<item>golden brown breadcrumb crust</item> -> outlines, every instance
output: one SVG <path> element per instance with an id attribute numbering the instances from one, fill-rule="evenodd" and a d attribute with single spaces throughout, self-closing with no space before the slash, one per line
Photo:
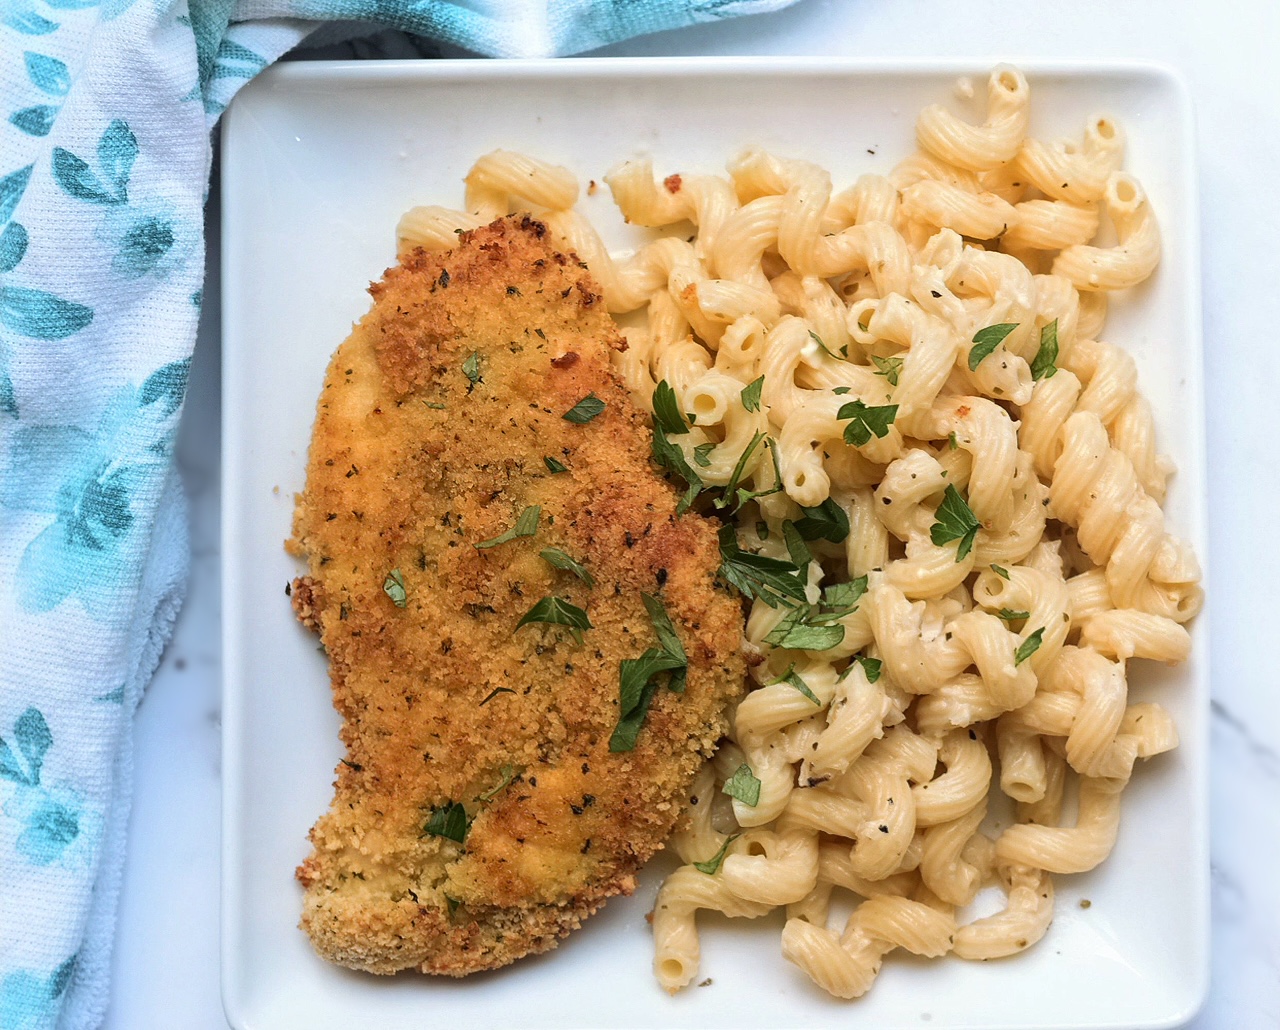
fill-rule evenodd
<path id="1" fill-rule="evenodd" d="M 584 265 L 554 250 L 537 220 L 515 216 L 462 235 L 455 250 L 440 255 L 417 252 L 371 287 L 375 305 L 336 353 L 326 374 L 290 549 L 308 558 L 310 574 L 296 582 L 292 600 L 302 622 L 321 631 L 348 755 L 338 767 L 333 805 L 311 831 L 313 851 L 296 873 L 306 889 L 302 923 L 320 954 L 344 965 L 380 974 L 412 967 L 459 976 L 549 949 L 612 895 L 633 891 L 636 872 L 670 834 L 694 773 L 724 732 L 726 707 L 743 689 L 740 604 L 715 584 L 718 553 L 715 529 L 698 515 L 675 515 L 676 494 L 650 467 L 651 430 L 609 367 L 610 350 L 625 347 Z M 659 689 L 634 752 L 609 753 L 619 705 L 619 662 L 657 644 L 641 592 L 661 595 L 689 655 L 686 693 Z M 562 627 L 515 624 L 540 599 L 552 593 L 586 609 L 593 625 L 579 643 Z M 461 801 L 471 821 L 464 845 L 423 832 L 432 811 Z M 527 506 L 542 506 L 537 534 L 483 550 L 473 546 L 508 530 Z M 544 547 L 559 547 L 591 570 L 594 588 L 538 557 Z M 590 392 L 607 404 L 603 413 L 583 426 L 561 417 Z M 401 609 L 383 588 L 387 575 L 398 568 L 408 597 Z M 478 356 L 478 382 L 463 373 L 472 352 Z M 543 460 L 550 455 L 569 469 L 552 475 Z"/>

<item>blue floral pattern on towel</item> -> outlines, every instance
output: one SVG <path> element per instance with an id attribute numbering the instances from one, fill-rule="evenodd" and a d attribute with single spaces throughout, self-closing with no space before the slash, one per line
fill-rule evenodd
<path id="1" fill-rule="evenodd" d="M 778 8 L 789 0 L 380 0 L 0 0 L 0 242 L 0 1007 L 0 1030 L 91 1029 L 103 1016 L 118 876 L 128 805 L 127 761 L 120 761 L 129 721 L 181 598 L 186 558 L 181 499 L 170 465 L 203 294 L 203 205 L 211 156 L 209 131 L 236 91 L 323 21 L 365 19 L 497 57 L 579 52 L 637 33 Z"/>
<path id="2" fill-rule="evenodd" d="M 36 708 L 28 708 L 18 719 L 13 730 L 11 745 L 0 735 L 0 779 L 7 779 L 17 784 L 17 790 L 4 807 L 4 814 L 18 822 L 16 849 L 31 865 L 46 866 L 58 860 L 80 834 L 80 807 L 76 795 L 63 789 L 51 790 L 41 784 L 41 774 L 44 757 L 53 743 L 53 737 L 42 714 Z"/>

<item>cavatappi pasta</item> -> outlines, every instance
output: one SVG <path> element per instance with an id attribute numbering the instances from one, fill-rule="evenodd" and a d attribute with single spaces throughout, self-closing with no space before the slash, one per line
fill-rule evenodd
<path id="1" fill-rule="evenodd" d="M 1177 731 L 1161 706 L 1128 702 L 1128 660 L 1184 661 L 1191 643 L 1184 626 L 1203 604 L 1195 554 L 1167 529 L 1161 507 L 1172 464 L 1156 452 L 1153 422 L 1128 353 L 1102 339 L 1108 293 L 1146 280 L 1160 260 L 1160 232 L 1142 185 L 1122 168 L 1123 134 L 1110 118 L 1093 117 L 1076 139 L 1051 143 L 1028 138 L 1030 88 L 1018 69 L 1001 65 L 989 75 L 985 121 L 972 125 L 936 104 L 917 119 L 918 150 L 887 176 L 865 175 L 841 191 L 822 167 L 753 149 L 736 156 L 726 177 L 685 173 L 657 179 L 648 160 L 625 161 L 604 178 L 629 222 L 670 231 L 626 257 L 613 256 L 575 205 L 578 181 L 566 169 L 502 150 L 479 159 L 467 178 L 466 211 L 416 207 L 398 226 L 400 249 L 450 247 L 456 233 L 519 209 L 533 210 L 592 270 L 630 345 L 615 364 L 637 403 L 653 412 L 660 391 L 675 403 L 654 418 L 669 470 L 733 522 L 725 562 L 761 555 L 766 571 L 729 580 L 752 600 L 745 632 L 755 686 L 734 713 L 732 736 L 697 778 L 674 848 L 685 864 L 663 883 L 653 913 L 656 979 L 673 992 L 698 975 L 698 909 L 751 918 L 785 906 L 782 954 L 829 993 L 850 999 L 867 991 L 890 951 L 983 960 L 1017 954 L 1043 937 L 1053 916 L 1053 875 L 1088 871 L 1107 857 L 1117 837 L 1121 795 L 1136 762 L 1176 747 Z M 1004 909 L 966 922 L 963 911 L 985 885 L 1003 889 Z M 989 804 L 999 792 L 1012 799 L 1015 820 L 994 836 L 983 830 Z M 831 925 L 835 890 L 857 900 L 844 925 Z M 1062 820 L 1068 789 L 1078 796 L 1074 820 Z M 1116 243 L 1094 242 L 1105 221 Z"/>

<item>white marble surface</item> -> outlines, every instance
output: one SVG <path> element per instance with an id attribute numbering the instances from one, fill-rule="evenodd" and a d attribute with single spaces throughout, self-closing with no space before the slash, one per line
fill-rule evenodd
<path id="1" fill-rule="evenodd" d="M 1280 1026 L 1280 879 L 1273 874 L 1280 843 L 1280 758 L 1271 743 L 1280 737 L 1280 706 L 1265 611 L 1280 569 L 1259 545 L 1280 510 L 1280 484 L 1268 425 L 1280 372 L 1275 323 L 1280 197 L 1273 180 L 1280 158 L 1280 7 L 1267 0 L 1083 0 L 1054 4 L 1024 0 L 807 0 L 786 12 L 634 40 L 604 52 L 633 55 L 751 54 L 755 53 L 998 58 L 1149 58 L 1173 65 L 1189 79 L 1197 105 L 1202 187 L 1207 395 L 1209 421 L 1214 718 L 1213 723 L 1213 980 L 1209 1001 L 1193 1028 L 1268 1028 Z M 189 597 L 164 663 L 137 716 L 137 782 L 115 960 L 113 998 L 106 1025 L 114 1030 L 225 1030 L 218 985 L 219 709 L 219 355 L 217 275 L 211 274 L 178 456 L 192 502 L 193 570 Z M 217 215 L 211 217 L 210 267 L 217 269 Z"/>

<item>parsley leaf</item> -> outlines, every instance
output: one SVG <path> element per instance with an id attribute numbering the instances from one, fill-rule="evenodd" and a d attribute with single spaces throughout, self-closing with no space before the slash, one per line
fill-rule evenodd
<path id="1" fill-rule="evenodd" d="M 872 437 L 883 438 L 888 434 L 889 428 L 896 416 L 898 408 L 897 404 L 884 406 L 868 407 L 859 399 L 841 406 L 837 413 L 837 419 L 852 419 L 844 431 L 844 438 L 847 443 L 857 446 L 862 446 L 868 443 Z"/>
<path id="2" fill-rule="evenodd" d="M 834 499 L 828 497 L 821 505 L 814 507 L 800 506 L 804 516 L 794 524 L 804 541 L 823 539 L 833 543 L 840 543 L 848 537 L 850 526 L 848 515 Z"/>
<path id="3" fill-rule="evenodd" d="M 740 396 L 744 409 L 749 412 L 757 412 L 760 408 L 764 376 L 762 375 L 741 390 Z"/>
<path id="4" fill-rule="evenodd" d="M 1012 621 L 1030 618 L 1030 612 L 1026 611 L 1017 611 L 1007 608 L 1001 608 L 997 614 L 997 617 L 1005 621 Z"/>
<path id="5" fill-rule="evenodd" d="M 803 538 L 790 520 L 784 520 L 782 527 L 783 536 L 791 561 L 798 569 L 802 578 L 805 578 L 807 567 L 813 560 L 812 555 Z"/>
<path id="6" fill-rule="evenodd" d="M 661 425 L 655 418 L 653 425 L 652 456 L 656 463 L 663 468 L 675 473 L 684 480 L 687 485 L 686 492 L 677 506 L 676 514 L 684 514 L 705 486 L 698 474 L 688 463 L 680 446 L 670 441 Z"/>
<path id="7" fill-rule="evenodd" d="M 955 431 L 950 432 L 948 437 L 949 445 L 949 449 L 953 451 L 957 450 L 959 446 L 957 436 Z"/>
<path id="8" fill-rule="evenodd" d="M 652 398 L 654 423 L 659 424 L 667 435 L 679 435 L 688 433 L 689 429 L 684 417 L 680 411 L 675 393 L 670 384 L 664 379 L 658 383 Z"/>
<path id="9" fill-rule="evenodd" d="M 568 626 L 578 636 L 580 631 L 593 628 L 586 611 L 561 598 L 554 596 L 547 596 L 538 601 L 517 623 L 516 630 L 528 624 L 538 623 Z"/>
<path id="10" fill-rule="evenodd" d="M 766 434 L 760 431 L 756 431 L 751 440 L 744 449 L 738 460 L 724 489 L 722 496 L 716 499 L 714 503 L 717 508 L 723 508 L 729 505 L 738 491 L 738 484 L 745 472 L 746 466 L 752 454 L 761 441 L 766 439 Z M 738 508 L 746 501 L 739 501 Z"/>
<path id="11" fill-rule="evenodd" d="M 868 589 L 868 576 L 864 575 L 844 583 L 835 584 L 822 588 L 821 605 L 829 607 L 848 607 L 852 612 L 852 608 Z"/>
<path id="12" fill-rule="evenodd" d="M 402 574 L 399 567 L 391 571 L 384 580 L 383 590 L 397 607 L 404 609 L 407 605 L 407 592 Z"/>
<path id="13" fill-rule="evenodd" d="M 805 586 L 797 576 L 799 568 L 791 562 L 743 551 L 738 544 L 735 530 L 732 525 L 725 525 L 719 531 L 719 545 L 722 562 L 717 573 L 720 577 L 748 598 L 758 598 L 774 608 L 790 599 L 794 602 L 804 603 L 807 599 Z"/>
<path id="14" fill-rule="evenodd" d="M 1007 581 L 1010 580 L 1010 575 L 1006 569 L 994 563 L 989 566 L 995 573 Z"/>
<path id="15" fill-rule="evenodd" d="M 606 404 L 592 393 L 590 393 L 578 402 L 568 411 L 563 414 L 562 418 L 572 423 L 582 425 L 590 422 L 605 410 Z"/>
<path id="16" fill-rule="evenodd" d="M 876 375 L 883 375 L 891 386 L 897 386 L 902 368 L 904 359 L 900 357 L 883 358 L 871 354 L 872 361 L 877 368 Z"/>
<path id="17" fill-rule="evenodd" d="M 868 683 L 873 684 L 881 677 L 883 663 L 882 660 L 860 655 L 858 655 L 853 658 L 855 662 L 862 664 Z"/>
<path id="18" fill-rule="evenodd" d="M 722 792 L 750 807 L 755 807 L 759 801 L 761 789 L 761 782 L 752 772 L 748 764 L 743 763 L 723 785 Z"/>
<path id="19" fill-rule="evenodd" d="M 563 473 L 568 471 L 567 466 L 555 458 L 547 455 L 543 460 L 546 467 L 552 474 L 556 474 Z"/>
<path id="20" fill-rule="evenodd" d="M 805 682 L 795 671 L 795 663 L 792 663 L 781 677 L 766 685 L 770 686 L 785 683 L 793 687 L 802 694 L 816 706 L 821 707 L 822 703 Z"/>
<path id="21" fill-rule="evenodd" d="M 837 396 L 842 395 L 848 395 L 851 391 L 851 387 L 847 386 L 840 386 L 832 389 L 832 393 Z"/>
<path id="22" fill-rule="evenodd" d="M 468 394 L 473 390 L 475 385 L 482 381 L 479 369 L 480 365 L 478 352 L 473 351 L 469 357 L 465 360 L 462 366 L 462 370 L 469 381 Z"/>
<path id="23" fill-rule="evenodd" d="M 790 612 L 765 636 L 764 641 L 774 646 L 796 650 L 823 651 L 836 646 L 844 640 L 845 630 L 842 625 L 815 625 L 806 621 L 806 609 L 798 608 Z"/>
<path id="24" fill-rule="evenodd" d="M 647 593 L 642 593 L 642 598 L 663 652 L 677 659 L 683 664 L 687 664 L 687 655 L 671 620 L 661 600 Z"/>
<path id="25" fill-rule="evenodd" d="M 571 572 L 584 582 L 589 587 L 594 587 L 595 580 L 588 570 L 564 551 L 558 548 L 546 548 L 539 552 L 541 558 L 555 568 Z"/>
<path id="26" fill-rule="evenodd" d="M 609 749 L 612 753 L 628 752 L 634 750 L 640 730 L 643 726 L 656 689 L 656 681 L 650 680 L 643 687 L 639 702 L 629 715 L 621 716 L 610 738 Z"/>
<path id="27" fill-rule="evenodd" d="M 1041 328 L 1039 349 L 1030 367 L 1033 380 L 1052 378 L 1058 370 L 1056 364 L 1059 350 L 1058 333 L 1058 321 L 1056 318 Z"/>
<path id="28" fill-rule="evenodd" d="M 481 802 L 490 802 L 495 796 L 512 782 L 517 773 L 515 765 L 505 764 L 499 769 L 500 782 L 489 790 L 479 794 L 477 800 Z"/>
<path id="29" fill-rule="evenodd" d="M 657 674 L 674 670 L 683 666 L 685 662 L 684 658 L 657 648 L 649 648 L 637 659 L 623 659 L 619 664 L 620 686 L 620 719 L 632 715 L 641 703 L 645 692 Z"/>
<path id="30" fill-rule="evenodd" d="M 783 485 L 776 444 L 772 438 L 758 432 L 738 462 L 721 498 L 716 501 L 716 507 L 726 507 L 731 501 L 732 497 L 736 492 L 736 501 L 733 508 L 735 514 L 749 501 L 783 491 Z M 774 474 L 774 486 L 756 491 L 748 491 L 737 486 L 747 459 L 757 442 L 756 437 L 763 439 L 765 448 L 770 452 Z"/>
<path id="31" fill-rule="evenodd" d="M 814 331 L 810 330 L 808 335 L 814 340 L 824 353 L 833 358 L 837 358 L 837 355 L 828 348 L 818 334 Z"/>
<path id="32" fill-rule="evenodd" d="M 702 862 L 693 863 L 695 869 L 707 875 L 714 875 L 719 869 L 732 843 L 739 838 L 742 834 L 734 834 L 726 838 L 717 852 L 712 858 Z"/>
<path id="33" fill-rule="evenodd" d="M 715 441 L 698 445 L 694 449 L 694 460 L 696 464 L 702 467 L 709 467 L 711 463 L 709 455 L 716 446 Z"/>
<path id="34" fill-rule="evenodd" d="M 633 751 L 657 686 L 656 676 L 664 672 L 671 672 L 667 687 L 673 692 L 684 693 L 687 672 L 687 655 L 661 600 L 649 594 L 641 594 L 661 647 L 647 649 L 638 659 L 623 659 L 619 666 L 619 688 L 620 692 L 619 719 L 610 740 L 610 752 Z"/>
<path id="35" fill-rule="evenodd" d="M 1042 643 L 1045 627 L 1041 627 L 1027 637 L 1015 651 L 1015 666 L 1019 665 L 1037 651 Z"/>
<path id="36" fill-rule="evenodd" d="M 1002 342 L 1018 327 L 1019 323 L 1002 323 L 982 328 L 974 335 L 968 357 L 968 367 L 970 371 L 975 371 L 979 364 Z"/>
<path id="37" fill-rule="evenodd" d="M 513 540 L 517 538 L 531 536 L 536 533 L 540 519 L 541 507 L 537 504 L 524 509 L 513 526 L 496 537 L 474 544 L 476 549 L 487 549 Z"/>
<path id="38" fill-rule="evenodd" d="M 856 610 L 858 600 L 867 589 L 867 577 L 863 576 L 853 581 L 824 588 L 818 605 L 800 606 L 789 613 L 764 638 L 765 643 L 789 649 L 822 651 L 836 646 L 844 639 L 845 629 L 838 621 Z"/>
<path id="39" fill-rule="evenodd" d="M 943 500 L 935 513 L 936 521 L 931 527 L 930 533 L 932 542 L 939 547 L 953 540 L 961 540 L 957 550 L 956 561 L 962 561 L 969 553 L 976 539 L 980 524 L 970 507 L 952 484 L 947 484 Z"/>
<path id="40" fill-rule="evenodd" d="M 434 809 L 423 829 L 423 835 L 437 836 L 452 840 L 459 844 L 464 843 L 469 826 L 469 820 L 464 806 L 460 802 L 448 801 L 443 807 Z"/>
<path id="41" fill-rule="evenodd" d="M 685 664 L 683 659 L 657 648 L 650 648 L 637 659 L 623 659 L 620 663 L 620 697 L 619 720 L 610 739 L 609 750 L 616 753 L 634 750 L 640 730 L 643 726 L 657 686 L 656 675 L 661 672 L 681 669 Z"/>

